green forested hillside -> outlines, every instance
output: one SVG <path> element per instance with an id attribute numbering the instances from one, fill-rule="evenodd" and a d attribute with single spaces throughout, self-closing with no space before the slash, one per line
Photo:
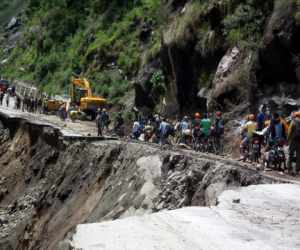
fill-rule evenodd
<path id="1" fill-rule="evenodd" d="M 141 54 L 146 50 L 153 54 L 159 51 L 160 43 L 158 29 L 154 31 L 146 42 L 141 41 L 140 36 L 144 26 L 149 25 L 152 29 L 157 26 L 160 0 L 125 1 L 79 0 L 55 0 L 51 1 L 43 0 L 30 0 L 26 12 L 28 20 L 25 27 L 23 46 L 18 46 L 13 52 L 10 58 L 10 64 L 3 70 L 5 75 L 32 81 L 39 83 L 47 92 L 59 92 L 67 86 L 72 72 L 84 72 L 92 81 L 97 92 L 112 98 L 118 98 L 129 88 L 129 78 L 136 73 L 141 62 Z M 15 70 L 24 67 L 23 71 Z"/>
<path id="2" fill-rule="evenodd" d="M 1 26 L 8 22 L 10 19 L 11 18 L 15 15 L 25 6 L 26 0 L 1 0 L 0 9 L 0 24 Z"/>
<path id="3" fill-rule="evenodd" d="M 0 59 L 6 62 L 0 66 L 0 74 L 6 78 L 29 80 L 49 93 L 67 92 L 68 83 L 72 73 L 81 73 L 90 79 L 96 92 L 105 96 L 114 102 L 118 102 L 122 96 L 130 90 L 136 89 L 136 105 L 154 108 L 162 102 L 162 96 L 166 96 L 166 103 L 175 111 L 189 109 L 206 108 L 204 103 L 208 100 L 223 109 L 231 110 L 235 105 L 245 102 L 253 102 L 256 97 L 265 93 L 271 95 L 278 92 L 282 86 L 288 86 L 286 95 L 299 82 L 298 63 L 299 59 L 300 21 L 299 23 L 300 4 L 298 0 L 129 0 L 51 0 L 16 0 L 3 5 L 0 10 L 0 20 L 4 20 L 17 2 L 27 3 L 22 15 L 21 37 L 16 45 L 0 51 Z M 216 79 L 221 76 L 215 73 L 222 58 L 235 47 L 238 51 L 231 69 L 222 77 L 227 79 Z M 1 39 L 1 48 L 6 48 L 10 43 L 10 39 Z M 198 94 L 204 89 L 209 95 Z M 9 38 L 14 34 L 5 34 Z"/>

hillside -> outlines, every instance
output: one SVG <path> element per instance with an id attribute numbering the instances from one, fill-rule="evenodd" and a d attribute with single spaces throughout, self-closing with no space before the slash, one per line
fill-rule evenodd
<path id="1" fill-rule="evenodd" d="M 0 10 L 0 26 L 4 26 L 7 22 L 9 22 L 12 17 L 17 14 L 24 8 L 26 0 L 3 0 L 1 1 Z"/>
<path id="2" fill-rule="evenodd" d="M 122 103 L 135 91 L 135 105 L 146 110 L 153 109 L 170 114 L 180 112 L 206 109 L 206 103 L 211 110 L 217 108 L 239 114 L 257 107 L 262 101 L 269 101 L 282 96 L 289 97 L 296 100 L 299 95 L 300 69 L 300 8 L 297 0 L 164 0 L 142 0 L 118 1 L 82 0 L 45 1 L 28 0 L 21 17 L 22 25 L 17 31 L 5 33 L 9 41 L 11 36 L 21 32 L 16 44 L 1 52 L 1 61 L 5 60 L 0 69 L 0 74 L 7 78 L 24 80 L 35 83 L 45 91 L 51 93 L 67 92 L 69 80 L 73 72 L 81 73 L 90 79 L 96 92 L 109 98 L 112 103 Z M 274 103 L 287 111 L 289 107 L 283 103 Z M 10 45 L 5 39 L 0 46 L 4 48 Z M 9 13 L 9 8 L 3 8 L 5 12 Z"/>

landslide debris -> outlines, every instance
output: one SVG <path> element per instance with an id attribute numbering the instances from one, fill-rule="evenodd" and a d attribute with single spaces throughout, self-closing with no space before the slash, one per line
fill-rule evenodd
<path id="1" fill-rule="evenodd" d="M 159 147 L 139 143 L 108 140 L 88 143 L 88 139 L 69 140 L 57 129 L 48 125 L 34 123 L 22 118 L 9 118 L 1 116 L 0 142 L 1 140 L 0 169 L 1 196 L 0 205 L 0 249 L 56 249 L 74 228 L 78 224 L 89 222 L 98 222 L 106 220 L 112 220 L 133 215 L 139 215 L 165 209 L 172 209 L 192 205 L 207 205 L 216 204 L 216 196 L 225 189 L 237 186 L 272 182 L 259 174 L 227 162 L 206 158 L 200 155 L 182 151 L 163 150 Z"/>
<path id="2" fill-rule="evenodd" d="M 287 249 L 298 250 L 300 240 L 299 236 L 300 222 L 299 214 L 300 210 L 299 185 L 284 184 L 276 185 L 256 185 L 224 191 L 219 197 L 219 205 L 209 207 L 190 207 L 169 211 L 165 211 L 145 216 L 134 217 L 108 222 L 78 225 L 71 244 L 77 249 L 85 249 L 98 248 L 120 250 L 126 249 L 139 250 L 142 244 L 144 250 L 181 250 L 185 249 L 194 250 L 218 250 L 222 249 L 249 250 L 272 249 L 283 250 Z"/>

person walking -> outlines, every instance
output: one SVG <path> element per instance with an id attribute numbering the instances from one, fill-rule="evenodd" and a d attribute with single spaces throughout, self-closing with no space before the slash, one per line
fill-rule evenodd
<path id="1" fill-rule="evenodd" d="M 180 141 L 178 142 L 185 144 L 187 144 L 188 140 L 188 137 L 191 136 L 191 132 L 188 118 L 189 117 L 185 116 L 184 117 L 180 123 L 179 125 L 180 135 Z"/>
<path id="2" fill-rule="evenodd" d="M 105 132 L 107 133 L 109 129 L 110 119 L 106 109 L 104 108 L 101 115 L 101 119 L 103 123 L 104 128 L 103 126 L 104 129 L 105 127 Z"/>
<path id="3" fill-rule="evenodd" d="M 19 95 L 16 95 L 16 108 L 18 111 L 21 107 L 21 99 Z"/>
<path id="4" fill-rule="evenodd" d="M 10 97 L 9 93 L 7 91 L 5 98 L 7 108 L 8 106 L 9 108 Z"/>
<path id="5" fill-rule="evenodd" d="M 124 120 L 121 112 L 120 111 L 117 115 L 116 120 L 115 118 L 114 129 L 114 133 L 119 136 L 124 136 L 123 126 L 124 124 Z"/>
<path id="6" fill-rule="evenodd" d="M 259 109 L 259 114 L 257 116 L 257 131 L 261 131 L 263 130 L 265 126 L 266 116 L 266 107 L 265 105 L 261 105 Z"/>
<path id="7" fill-rule="evenodd" d="M 140 138 L 142 131 L 142 127 L 140 121 L 136 120 L 137 121 L 134 121 L 132 129 L 132 138 L 136 140 L 138 140 Z"/>
<path id="8" fill-rule="evenodd" d="M 209 118 L 207 112 L 205 115 L 204 113 L 204 117 L 201 121 L 200 125 L 203 135 L 207 138 L 209 137 L 211 128 L 211 120 Z"/>
<path id="9" fill-rule="evenodd" d="M 278 113 L 274 113 L 272 118 L 268 132 L 270 141 L 271 143 L 276 144 L 280 142 L 286 141 L 286 132 L 284 124 L 281 119 L 279 114 Z"/>
<path id="10" fill-rule="evenodd" d="M 222 154 L 224 150 L 223 150 L 224 132 L 224 121 L 222 117 L 222 113 L 221 111 L 217 111 L 215 115 L 215 119 L 214 124 L 212 129 L 213 133 L 215 147 L 217 152 L 215 153 L 219 154 Z"/>
<path id="11" fill-rule="evenodd" d="M 4 93 L 1 89 L 0 91 L 0 101 L 1 107 L 3 105 Z"/>
<path id="12" fill-rule="evenodd" d="M 64 104 L 62 104 L 59 109 L 58 112 L 59 116 L 62 121 L 66 121 L 67 117 L 66 105 Z"/>
<path id="13" fill-rule="evenodd" d="M 300 111 L 298 112 L 294 112 L 292 115 L 292 121 L 289 127 L 288 134 L 289 153 L 288 166 L 289 171 L 296 175 L 300 170 Z M 295 157 L 296 155 L 296 165 L 293 169 L 293 161 Z"/>
<path id="14" fill-rule="evenodd" d="M 99 109 L 97 111 L 96 121 L 97 131 L 97 136 L 102 136 L 102 131 L 103 129 L 101 119 L 102 111 L 103 110 Z"/>
<path id="15" fill-rule="evenodd" d="M 200 113 L 196 112 L 198 113 L 195 113 L 194 118 L 192 122 L 192 129 L 194 129 L 196 127 L 200 127 L 201 121 L 201 117 Z"/>
<path id="16" fill-rule="evenodd" d="M 171 126 L 169 122 L 168 122 L 166 118 L 163 118 L 160 124 L 159 130 L 160 134 L 159 136 L 160 140 L 160 145 L 162 146 L 166 144 L 167 142 L 168 144 L 168 138 L 171 132 Z"/>

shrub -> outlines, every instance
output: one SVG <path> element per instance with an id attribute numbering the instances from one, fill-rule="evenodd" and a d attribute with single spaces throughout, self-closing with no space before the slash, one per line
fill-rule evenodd
<path id="1" fill-rule="evenodd" d="M 295 15 L 296 22 L 299 27 L 300 25 L 300 0 L 297 0 L 296 5 L 297 3 L 297 11 Z"/>
<path id="2" fill-rule="evenodd" d="M 240 4 L 235 10 L 233 14 L 228 15 L 223 21 L 224 26 L 223 33 L 227 38 L 228 44 L 234 45 L 240 41 L 257 42 L 260 38 L 263 31 L 263 25 L 265 18 L 261 11 L 248 4 Z"/>

